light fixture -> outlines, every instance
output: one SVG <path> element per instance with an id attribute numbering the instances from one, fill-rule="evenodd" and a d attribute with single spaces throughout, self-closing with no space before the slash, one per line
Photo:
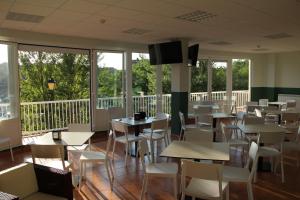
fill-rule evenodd
<path id="1" fill-rule="evenodd" d="M 56 83 L 54 79 L 52 78 L 51 77 L 48 81 L 48 89 L 50 90 L 54 90 L 55 88 Z"/>

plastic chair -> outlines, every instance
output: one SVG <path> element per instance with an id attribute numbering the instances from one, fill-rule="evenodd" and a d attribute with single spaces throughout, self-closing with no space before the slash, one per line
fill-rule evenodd
<path id="1" fill-rule="evenodd" d="M 160 140 L 164 140 L 165 146 L 169 145 L 168 144 L 168 134 L 167 136 L 168 130 L 168 119 L 157 119 L 159 120 L 154 120 L 151 124 L 151 128 L 150 132 L 148 131 L 143 131 L 142 135 L 141 136 L 150 141 L 151 158 L 153 162 L 154 160 L 154 142 L 156 142 Z"/>
<path id="2" fill-rule="evenodd" d="M 259 141 L 265 145 L 259 148 L 258 155 L 259 157 L 263 157 L 278 158 L 277 161 L 276 165 L 274 167 L 274 163 L 272 161 L 272 171 L 275 172 L 277 168 L 278 162 L 280 162 L 281 166 L 281 172 L 282 184 L 284 181 L 284 176 L 283 157 L 282 151 L 283 149 L 283 144 L 285 136 L 285 133 L 259 133 L 260 136 Z M 256 175 L 255 177 L 255 182 L 256 180 Z M 277 147 L 277 148 L 275 147 L 276 145 Z"/>
<path id="3" fill-rule="evenodd" d="M 125 165 L 127 165 L 127 159 L 130 147 L 133 142 L 136 142 L 142 139 L 142 137 L 138 136 L 133 135 L 135 134 L 129 134 L 128 130 L 128 126 L 125 124 L 115 121 L 112 120 L 113 138 L 114 142 L 113 143 L 113 151 L 112 156 L 113 154 L 113 161 L 114 159 L 115 148 L 116 142 L 120 143 L 125 144 L 125 152 L 126 150 L 125 159 Z M 117 136 L 116 132 L 120 133 L 123 135 L 121 136 Z"/>
<path id="4" fill-rule="evenodd" d="M 150 176 L 151 177 L 162 177 L 171 178 L 173 179 L 174 193 L 175 199 L 177 199 L 177 193 L 178 195 L 177 188 L 178 184 L 177 181 L 178 167 L 177 163 L 151 163 L 150 158 L 148 152 L 148 147 L 147 142 L 146 140 L 143 140 L 139 141 L 139 150 L 140 160 L 141 160 L 144 171 L 144 177 L 142 186 L 142 190 L 140 199 L 142 200 L 144 198 L 146 191 L 147 193 L 147 188 Z M 145 165 L 145 155 L 147 155 L 148 160 L 149 164 Z"/>
<path id="5" fill-rule="evenodd" d="M 188 129 L 192 128 L 196 128 L 196 125 L 186 125 L 185 122 L 184 114 L 181 112 L 179 112 L 179 115 L 181 127 L 180 133 L 179 140 L 182 140 L 183 138 L 184 132 Z"/>
<path id="6" fill-rule="evenodd" d="M 82 179 L 85 174 L 86 176 L 86 165 L 87 163 L 104 162 L 105 166 L 108 176 L 111 190 L 113 190 L 113 184 L 114 176 L 110 160 L 109 159 L 108 154 L 110 150 L 113 133 L 114 132 L 110 131 L 108 138 L 106 149 L 106 152 L 92 151 L 83 151 L 80 157 L 80 174 L 79 185 L 79 189 L 81 189 L 82 183 Z"/>
<path id="7" fill-rule="evenodd" d="M 249 200 L 253 200 L 252 182 L 257 166 L 258 156 L 257 151 L 258 153 L 258 145 L 254 142 L 252 142 L 249 151 L 248 159 L 246 164 L 244 168 L 235 167 L 229 166 L 224 166 L 223 169 L 223 178 L 225 181 L 232 182 L 240 182 L 247 183 L 247 187 L 248 197 Z M 250 166 L 251 162 L 253 164 Z"/>
<path id="8" fill-rule="evenodd" d="M 298 153 L 298 155 L 296 155 L 297 165 L 298 168 L 300 165 L 300 125 L 299 127 L 294 141 L 285 141 L 283 144 L 283 148 L 284 152 L 289 151 L 294 151 Z"/>
<path id="9" fill-rule="evenodd" d="M 32 156 L 32 160 L 34 164 L 40 164 L 46 166 L 64 170 L 68 170 L 72 168 L 72 163 L 64 160 L 64 146 L 62 145 L 41 145 L 33 144 L 31 145 L 30 145 Z"/>
<path id="10" fill-rule="evenodd" d="M 263 106 L 267 107 L 268 105 L 269 100 L 267 99 L 259 99 L 259 103 L 258 104 L 259 106 Z"/>
<path id="11" fill-rule="evenodd" d="M 212 127 L 212 116 L 209 115 L 212 114 L 212 107 L 210 106 L 198 106 L 195 110 L 196 122 L 197 123 L 195 123 L 197 127 L 201 127 L 209 129 L 213 128 Z"/>
<path id="12" fill-rule="evenodd" d="M 219 164 L 209 164 L 197 162 L 189 160 L 182 160 L 181 163 L 182 168 L 181 181 L 182 193 L 181 200 L 184 200 L 186 195 L 191 196 L 193 200 L 196 198 L 207 199 L 223 199 L 223 194 L 225 190 L 226 193 L 226 199 L 229 200 L 229 191 L 228 182 L 223 180 L 223 166 Z M 188 184 L 186 185 L 187 180 L 190 180 Z M 190 178 L 192 179 L 187 179 L 187 177 Z"/>
<path id="13" fill-rule="evenodd" d="M 9 137 L 1 136 L 0 137 L 0 146 L 3 147 L 9 147 L 10 151 L 11 160 L 14 161 L 14 156 L 13 154 L 11 142 Z"/>

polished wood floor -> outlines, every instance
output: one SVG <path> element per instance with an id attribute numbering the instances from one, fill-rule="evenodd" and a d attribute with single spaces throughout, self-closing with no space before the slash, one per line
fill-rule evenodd
<path id="1" fill-rule="evenodd" d="M 98 164 L 88 165 L 87 179 L 84 183 L 81 192 L 74 188 L 74 193 L 75 199 L 82 200 L 91 199 L 89 200 L 104 199 L 115 200 L 120 199 L 124 200 L 139 199 L 142 185 L 143 175 L 141 164 L 135 157 L 128 157 L 130 158 L 127 166 L 124 165 L 124 147 L 118 144 L 116 152 L 115 160 L 113 163 L 113 168 L 115 176 L 113 191 L 110 190 L 109 184 L 105 168 L 102 164 Z M 268 172 L 258 172 L 258 181 L 253 186 L 254 198 L 258 200 L 273 200 L 277 199 L 284 200 L 293 200 L 300 199 L 300 167 L 296 168 L 296 161 L 287 159 L 285 159 L 285 171 L 286 181 L 283 185 L 281 182 L 280 174 L 275 174 Z M 158 200 L 162 199 L 166 200 L 170 199 L 174 199 L 173 194 L 172 184 L 171 180 L 160 178 L 152 178 L 149 183 L 148 192 L 146 195 L 146 199 L 151 200 Z M 8 151 L 4 151 L 0 152 L 0 170 L 22 163 L 26 158 L 30 158 L 30 152 L 28 148 L 25 146 L 14 149 L 15 162 L 11 162 Z M 241 183 L 230 183 L 230 200 L 242 200 L 247 199 L 247 195 L 246 186 Z M 106 141 L 106 136 L 99 134 L 92 139 L 93 150 L 105 151 Z M 240 154 L 236 149 L 231 149 L 231 160 L 226 165 L 242 166 Z M 72 158 L 75 162 L 79 155 L 72 155 Z M 164 145 L 158 145 L 158 151 L 160 152 Z M 167 160 L 164 158 L 158 158 L 158 162 L 165 161 Z M 78 173 L 78 167 L 75 166 L 74 174 Z M 293 152 L 288 155 L 293 156 Z M 178 137 L 174 136 L 175 140 Z"/>

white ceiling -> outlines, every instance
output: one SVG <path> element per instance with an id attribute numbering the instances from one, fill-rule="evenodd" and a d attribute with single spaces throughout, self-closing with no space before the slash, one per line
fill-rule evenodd
<path id="1" fill-rule="evenodd" d="M 63 35 L 131 42 L 147 44 L 182 38 L 186 38 L 192 43 L 200 43 L 200 48 L 215 50 L 245 52 L 275 52 L 300 50 L 300 0 L 0 0 L 0 28 L 4 28 Z M 8 20 L 6 18 L 7 12 L 14 12 L 27 14 L 44 16 L 45 18 L 39 23 L 24 22 Z M 174 18 L 197 10 L 204 11 L 217 16 L 200 22 L 189 22 Z M 286 33 L 293 36 L 288 38 L 276 39 L 268 39 L 263 36 L 280 33 Z M 132 28 L 144 30 L 145 33 L 140 35 L 129 34 L 123 32 Z M 214 45 L 213 42 L 226 42 L 231 43 L 228 45 Z M 267 49 L 267 51 L 254 51 L 259 45 L 259 49 Z"/>

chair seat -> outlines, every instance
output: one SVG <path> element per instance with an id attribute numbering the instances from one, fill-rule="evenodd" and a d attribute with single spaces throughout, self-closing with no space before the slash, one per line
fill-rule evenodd
<path id="1" fill-rule="evenodd" d="M 83 151 L 87 149 L 89 145 L 88 144 L 84 144 L 80 146 L 67 146 L 67 149 L 68 151 L 79 152 Z"/>
<path id="2" fill-rule="evenodd" d="M 168 175 L 166 174 L 172 175 L 176 175 L 178 172 L 178 164 L 176 163 L 152 163 L 147 165 L 145 170 L 147 174 L 158 175 L 162 174 L 163 175 Z"/>
<path id="3" fill-rule="evenodd" d="M 105 160 L 105 158 L 106 154 L 102 152 L 94 151 L 86 151 L 82 152 L 82 153 L 80 157 L 80 161 L 98 161 Z"/>
<path id="4" fill-rule="evenodd" d="M 155 133 L 162 133 L 166 130 L 162 129 L 157 129 L 152 131 Z M 143 129 L 143 133 L 151 133 L 151 128 L 145 128 L 147 129 Z"/>
<path id="5" fill-rule="evenodd" d="M 132 134 L 128 134 L 127 137 L 128 137 L 128 141 L 131 142 L 135 142 L 140 140 L 143 138 L 140 136 L 136 136 Z M 127 142 L 126 137 L 127 136 L 119 136 L 121 137 L 116 137 L 115 139 L 116 141 L 121 143 L 125 143 Z"/>
<path id="6" fill-rule="evenodd" d="M 164 138 L 165 136 L 162 134 L 157 133 L 153 132 L 152 135 L 152 140 L 159 140 Z M 141 136 L 149 140 L 151 139 L 151 133 L 143 133 Z"/>
<path id="7" fill-rule="evenodd" d="M 273 147 L 261 146 L 263 147 L 260 147 L 258 152 L 259 156 L 264 157 L 270 157 L 279 156 L 281 154 L 279 150 Z"/>
<path id="8" fill-rule="evenodd" d="M 248 181 L 250 174 L 249 170 L 246 168 L 235 167 L 229 166 L 224 166 L 223 169 L 223 180 L 230 182 L 232 181 L 235 182 L 248 182 Z"/>
<path id="9" fill-rule="evenodd" d="M 185 194 L 190 196 L 197 197 L 205 199 L 208 199 L 212 197 L 214 198 L 218 198 L 219 196 L 219 183 L 218 181 L 206 180 L 196 178 L 192 178 L 190 182 L 185 190 Z M 228 182 L 223 181 L 222 184 L 222 190 L 223 190 L 227 187 L 228 183 Z"/>
<path id="10" fill-rule="evenodd" d="M 244 140 L 236 139 L 231 139 L 229 140 L 228 141 L 229 145 L 247 145 L 248 147 L 249 143 L 249 142 Z"/>
<path id="11" fill-rule="evenodd" d="M 300 151 L 300 143 L 294 142 L 284 142 L 283 145 L 283 149 L 285 150 L 289 150 Z"/>

